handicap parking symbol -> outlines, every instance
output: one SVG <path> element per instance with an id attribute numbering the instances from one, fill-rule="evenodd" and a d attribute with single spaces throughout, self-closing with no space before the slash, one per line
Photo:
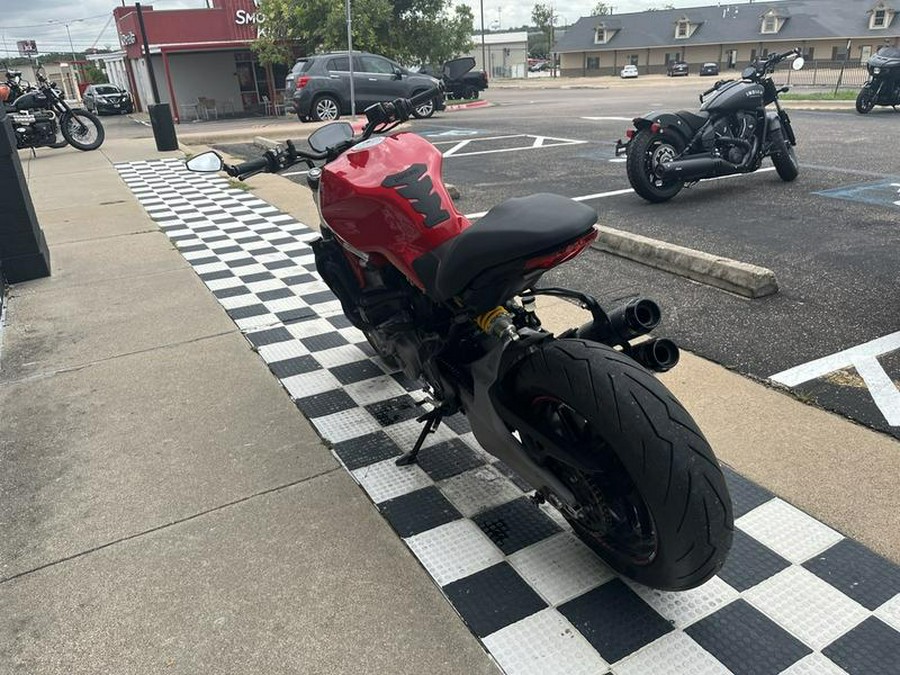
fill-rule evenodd
<path id="1" fill-rule="evenodd" d="M 900 206 L 900 182 L 884 181 L 858 184 L 814 192 L 815 194 L 827 197 L 882 206 Z"/>

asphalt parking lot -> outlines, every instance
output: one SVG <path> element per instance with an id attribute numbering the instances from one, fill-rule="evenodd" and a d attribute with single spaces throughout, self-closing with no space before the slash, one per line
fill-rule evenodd
<path id="1" fill-rule="evenodd" d="M 900 175 L 893 141 L 900 126 L 900 115 L 886 109 L 862 118 L 854 113 L 798 111 L 793 114 L 802 174 L 792 185 L 781 182 L 768 163 L 756 174 L 701 183 L 664 205 L 649 205 L 629 191 L 623 163 L 614 157 L 615 140 L 622 137 L 631 117 L 651 109 L 696 108 L 696 95 L 710 85 L 707 79 L 691 78 L 664 87 L 640 85 L 609 89 L 493 90 L 489 94 L 496 107 L 447 113 L 412 123 L 412 130 L 433 142 L 445 155 L 444 178 L 461 188 L 460 210 L 476 218 L 502 200 L 535 192 L 553 192 L 579 199 L 597 208 L 601 224 L 769 268 L 778 278 L 781 292 L 768 298 L 750 300 L 598 251 L 591 251 L 545 277 L 546 282 L 587 290 L 605 302 L 640 293 L 659 300 L 665 312 L 659 333 L 671 336 L 687 349 L 762 381 L 799 366 L 862 346 L 854 351 L 833 357 L 825 365 L 783 378 L 798 397 L 900 438 L 900 395 L 895 386 L 900 380 L 900 267 L 896 253 L 900 244 Z M 288 179 L 303 182 L 302 172 L 288 172 Z"/>

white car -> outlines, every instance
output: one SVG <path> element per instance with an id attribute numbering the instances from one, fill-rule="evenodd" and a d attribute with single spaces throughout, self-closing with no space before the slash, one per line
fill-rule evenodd
<path id="1" fill-rule="evenodd" d="M 639 75 L 638 71 L 637 66 L 633 65 L 625 65 L 620 74 L 620 78 L 637 78 Z"/>

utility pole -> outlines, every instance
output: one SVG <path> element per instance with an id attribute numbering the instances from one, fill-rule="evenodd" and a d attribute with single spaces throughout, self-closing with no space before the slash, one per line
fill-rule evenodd
<path id="1" fill-rule="evenodd" d="M 485 34 L 484 11 L 484 0 L 480 0 L 481 31 L 482 64 L 483 68 L 485 72 L 489 72 L 486 58 L 485 41 Z"/>
<path id="2" fill-rule="evenodd" d="M 556 78 L 556 55 L 553 49 L 554 27 L 554 8 L 552 4 L 550 6 L 549 29 L 549 42 L 548 49 L 551 55 L 551 77 Z"/>
<path id="3" fill-rule="evenodd" d="M 160 98 L 156 79 L 152 63 L 141 5 L 138 1 L 135 5 L 137 14 L 143 49 L 145 59 L 152 92 L 155 105 L 160 103 Z"/>
<path id="4" fill-rule="evenodd" d="M 352 29 L 351 6 L 350 0 L 345 0 L 346 20 L 347 26 L 348 60 L 350 87 L 351 118 L 355 120 L 356 109 L 355 108 L 355 98 L 354 77 L 352 47 Z"/>

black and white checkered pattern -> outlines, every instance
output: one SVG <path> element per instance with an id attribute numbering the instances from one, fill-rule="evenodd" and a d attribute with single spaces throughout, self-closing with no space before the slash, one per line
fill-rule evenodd
<path id="1" fill-rule="evenodd" d="M 309 242 L 318 234 L 251 194 L 231 187 L 221 178 L 189 173 L 177 159 L 117 165 L 123 180 L 191 264 L 303 412 L 433 578 L 468 626 L 508 674 L 785 673 L 789 674 L 900 673 L 900 568 L 731 471 L 725 470 L 735 505 L 736 529 L 733 550 L 721 574 L 697 590 L 679 593 L 659 592 L 619 578 L 576 538 L 554 510 L 532 504 L 521 481 L 477 444 L 464 416 L 451 417 L 427 441 L 417 465 L 398 468 L 393 459 L 412 446 L 419 432 L 424 392 L 375 356 L 363 335 L 342 316 L 340 305 L 316 273 Z"/>

